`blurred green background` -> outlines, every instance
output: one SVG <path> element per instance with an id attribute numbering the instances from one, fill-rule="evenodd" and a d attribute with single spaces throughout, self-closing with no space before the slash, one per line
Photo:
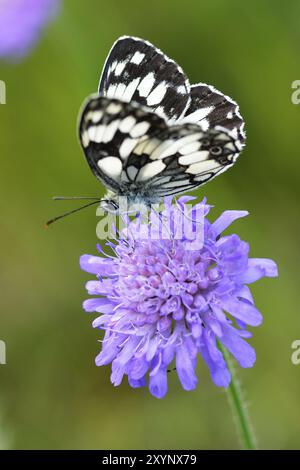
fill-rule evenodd
<path id="1" fill-rule="evenodd" d="M 103 190 L 88 168 L 77 141 L 76 126 L 78 111 L 86 96 L 96 91 L 100 72 L 107 53 L 118 36 L 128 34 L 148 39 L 181 64 L 192 82 L 202 81 L 212 84 L 239 102 L 245 120 L 248 139 L 246 149 L 234 168 L 197 192 L 198 197 L 206 195 L 215 208 L 210 212 L 213 219 L 224 209 L 248 209 L 252 216 L 235 223 L 233 230 L 251 242 L 251 256 L 274 258 L 279 264 L 280 278 L 261 280 L 252 290 L 258 307 L 264 315 L 264 324 L 255 331 L 251 343 L 257 350 L 257 363 L 253 369 L 240 371 L 260 448 L 300 448 L 300 367 L 291 364 L 291 342 L 300 337 L 299 286 L 299 141 L 300 107 L 291 103 L 291 82 L 300 78 L 300 1 L 224 0 L 121 1 L 65 0 L 58 19 L 48 27 L 39 44 L 27 59 L 16 65 L 0 64 L 0 78 L 7 83 L 7 105 L 0 106 L 1 198 L 1 303 L 0 338 L 7 343 L 7 365 L 0 365 L 0 447 L 21 449 L 164 448 L 238 448 L 238 442 L 224 391 L 213 386 L 202 360 L 198 361 L 199 387 L 193 392 L 183 392 L 174 373 L 169 376 L 169 394 L 161 401 L 151 397 L 147 389 L 133 390 L 124 382 L 118 389 L 110 385 L 110 367 L 96 368 L 94 359 L 100 348 L 100 333 L 91 327 L 92 315 L 83 312 L 81 304 L 86 297 L 84 284 L 91 276 L 80 271 L 78 261 L 82 253 L 95 253 L 97 219 L 93 207 L 44 231 L 42 224 L 49 218 L 75 206 L 70 202 L 51 202 L 52 195 L 102 195 Z"/>

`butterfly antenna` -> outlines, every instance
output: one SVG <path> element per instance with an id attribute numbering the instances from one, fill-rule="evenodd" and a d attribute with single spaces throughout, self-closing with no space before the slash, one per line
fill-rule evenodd
<path id="1" fill-rule="evenodd" d="M 92 205 L 98 204 L 101 200 L 102 199 L 96 199 L 80 207 L 64 213 L 58 216 L 53 218 L 46 222 L 45 227 L 46 228 L 50 227 L 48 226 L 59 220 L 65 217 L 82 210 L 83 209 Z"/>
<path id="2" fill-rule="evenodd" d="M 72 196 L 68 197 L 62 196 L 55 196 L 51 198 L 56 201 L 61 200 L 91 200 L 100 201 L 98 197 L 90 197 Z"/>

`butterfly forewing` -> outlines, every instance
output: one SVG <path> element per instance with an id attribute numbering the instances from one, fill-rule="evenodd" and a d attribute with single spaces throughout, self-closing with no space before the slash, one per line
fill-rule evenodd
<path id="1" fill-rule="evenodd" d="M 126 175 L 133 153 L 134 149 L 157 133 L 166 128 L 166 124 L 164 120 L 154 113 L 145 111 L 143 107 L 104 97 L 94 96 L 89 99 L 85 105 L 81 115 L 79 132 L 81 144 L 88 162 L 94 174 L 101 180 L 111 189 L 118 193 L 120 192 L 120 185 L 122 180 L 126 180 Z"/>
<path id="2" fill-rule="evenodd" d="M 231 130 L 238 140 L 243 144 L 245 140 L 244 126 L 244 122 L 240 114 L 237 103 L 214 87 L 201 83 L 196 85 L 191 85 L 191 100 L 183 118 L 183 122 L 190 122 L 199 123 L 205 129 L 213 128 L 217 126 L 221 126 L 229 130 Z"/>
<path id="3" fill-rule="evenodd" d="M 185 123 L 176 125 L 171 125 L 151 111 L 133 103 L 125 103 L 119 100 L 96 96 L 91 98 L 86 105 L 83 111 L 80 124 L 80 140 L 90 167 L 97 177 L 118 194 L 123 194 L 125 190 L 134 193 L 135 189 L 143 186 L 143 194 L 150 198 L 153 193 L 158 197 L 185 191 L 205 183 L 232 165 L 240 150 L 239 143 L 228 130 L 218 127 L 213 129 L 205 130 L 198 124 Z"/>
<path id="4" fill-rule="evenodd" d="M 99 85 L 99 93 L 109 98 L 114 98 L 129 102 L 136 102 L 151 109 L 161 116 L 168 120 L 174 121 L 179 119 L 184 113 L 190 101 L 190 86 L 187 78 L 181 68 L 158 49 L 148 42 L 137 38 L 125 36 L 118 39 L 112 48 L 106 61 Z"/>

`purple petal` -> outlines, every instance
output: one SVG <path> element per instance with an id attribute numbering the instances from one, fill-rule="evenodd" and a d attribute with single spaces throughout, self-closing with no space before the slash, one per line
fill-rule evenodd
<path id="1" fill-rule="evenodd" d="M 240 281 L 242 283 L 252 283 L 265 276 L 268 277 L 278 277 L 278 269 L 276 264 L 273 260 L 269 259 L 257 258 L 259 259 L 253 258 L 248 259 L 248 268 L 246 272 L 241 276 Z"/>
<path id="2" fill-rule="evenodd" d="M 233 234 L 234 235 L 225 236 L 220 239 L 216 244 L 221 253 L 218 265 L 229 274 L 238 276 L 246 271 L 248 263 L 249 244 L 241 240 L 237 235 Z"/>
<path id="3" fill-rule="evenodd" d="M 137 388 L 144 387 L 146 384 L 146 378 L 144 377 L 138 380 L 132 379 L 129 375 L 128 377 L 128 381 L 129 385 L 133 388 Z"/>
<path id="4" fill-rule="evenodd" d="M 147 361 L 151 361 L 155 355 L 159 344 L 159 338 L 157 335 L 150 339 L 150 340 L 148 344 L 148 349 L 146 353 L 146 357 Z"/>
<path id="5" fill-rule="evenodd" d="M 251 292 L 248 286 L 242 286 L 235 292 L 235 296 L 246 300 L 252 304 L 254 305 L 254 300 L 252 296 Z"/>
<path id="6" fill-rule="evenodd" d="M 164 199 L 164 205 L 168 207 L 172 205 L 172 202 L 173 196 L 166 196 Z"/>
<path id="7" fill-rule="evenodd" d="M 118 358 L 112 362 L 111 382 L 114 386 L 119 386 L 121 383 L 123 379 L 123 377 L 126 371 L 124 365 L 119 363 Z"/>
<path id="8" fill-rule="evenodd" d="M 98 301 L 100 299 L 88 299 L 83 302 L 83 309 L 87 312 L 93 312 L 97 310 L 95 309 L 99 306 Z"/>
<path id="9" fill-rule="evenodd" d="M 190 356 L 189 351 L 184 342 L 181 346 L 177 347 L 176 352 L 176 368 L 179 379 L 184 390 L 188 390 L 187 391 L 195 389 L 197 382 L 197 378 L 194 371 L 195 365 Z"/>
<path id="10" fill-rule="evenodd" d="M 86 284 L 86 289 L 88 293 L 88 294 L 93 295 L 101 295 L 100 292 L 101 286 L 99 281 L 88 281 Z"/>
<path id="11" fill-rule="evenodd" d="M 223 355 L 217 346 L 216 337 L 212 332 L 206 329 L 204 333 L 203 338 L 204 341 L 200 343 L 201 348 L 203 344 L 203 342 L 206 348 L 209 355 L 211 359 L 214 363 L 220 367 L 224 368 L 226 364 Z"/>
<path id="12" fill-rule="evenodd" d="M 239 211 L 229 210 L 224 212 L 223 212 L 216 221 L 212 224 L 212 228 L 213 228 L 217 237 L 220 234 L 227 228 L 236 220 L 246 216 L 250 213 L 246 211 Z"/>
<path id="13" fill-rule="evenodd" d="M 112 360 L 114 360 L 119 351 L 118 344 L 116 343 L 117 344 L 112 344 L 108 347 L 103 348 L 101 352 L 96 356 L 95 361 L 96 366 L 101 366 L 109 364 Z"/>
<path id="14" fill-rule="evenodd" d="M 227 368 L 225 360 L 221 366 L 220 361 L 217 363 L 213 361 L 206 347 L 203 344 L 199 349 L 202 356 L 209 369 L 212 379 L 216 386 L 221 387 L 228 387 L 231 380 L 231 375 Z"/>
<path id="15" fill-rule="evenodd" d="M 118 356 L 117 361 L 122 365 L 124 365 L 128 363 L 133 356 L 134 354 L 135 349 L 138 345 L 140 341 L 140 338 L 131 336 L 127 341 L 121 350 Z"/>
<path id="16" fill-rule="evenodd" d="M 38 40 L 42 30 L 45 26 L 58 12 L 59 0 L 5 0 L 7 1 L 0 0 L 0 57 L 19 59 L 26 55 Z"/>
<path id="17" fill-rule="evenodd" d="M 160 369 L 162 365 L 162 353 L 159 351 L 153 359 L 151 363 L 152 371 L 151 369 L 150 376 L 156 375 L 156 374 Z"/>
<path id="18" fill-rule="evenodd" d="M 252 326 L 259 326 L 262 322 L 263 318 L 260 312 L 252 305 L 248 301 L 236 300 L 232 298 L 231 299 L 223 300 L 222 303 L 222 307 L 229 313 L 236 318 L 240 320 L 246 324 Z"/>
<path id="19" fill-rule="evenodd" d="M 173 344 L 169 344 L 163 349 L 162 353 L 163 357 L 163 362 L 165 365 L 169 365 L 172 361 L 174 357 L 175 353 L 175 347 Z"/>
<path id="20" fill-rule="evenodd" d="M 155 397 L 159 399 L 163 398 L 166 394 L 168 389 L 167 380 L 167 373 L 165 369 L 160 368 L 155 375 L 150 375 L 149 380 L 149 389 L 151 394 Z"/>
<path id="21" fill-rule="evenodd" d="M 135 380 L 139 380 L 145 375 L 148 370 L 149 365 L 148 364 L 148 363 L 143 356 L 142 358 L 135 358 L 130 362 L 129 367 L 129 374 L 130 378 Z"/>
<path id="22" fill-rule="evenodd" d="M 102 326 L 104 324 L 111 320 L 111 316 L 109 315 L 101 315 L 101 316 L 96 318 L 93 322 L 92 325 L 94 328 L 98 328 Z"/>
<path id="23" fill-rule="evenodd" d="M 256 354 L 254 349 L 250 345 L 231 330 L 227 330 L 221 339 L 222 343 L 226 348 L 235 358 L 242 368 L 248 368 L 254 365 L 256 358 Z"/>
<path id="24" fill-rule="evenodd" d="M 218 386 L 223 387 L 227 387 L 230 382 L 231 378 L 229 371 L 227 369 L 227 365 L 224 358 L 222 353 L 217 346 L 216 337 L 209 331 L 205 330 L 202 340 L 199 345 L 199 350 L 204 360 L 209 368 L 212 379 L 214 383 Z"/>
<path id="25" fill-rule="evenodd" d="M 114 274 L 115 269 L 115 264 L 111 259 L 107 258 L 102 258 L 97 256 L 87 255 L 88 254 L 80 256 L 80 265 L 81 269 L 89 273 L 94 274 L 99 274 L 104 276 L 108 276 Z"/>
<path id="26" fill-rule="evenodd" d="M 83 307 L 86 312 L 96 312 L 105 314 L 108 313 L 113 313 L 113 308 L 114 310 L 115 305 L 113 304 L 108 300 L 104 298 L 99 298 L 95 299 L 89 299 L 84 301 L 83 303 Z"/>
<path id="27" fill-rule="evenodd" d="M 182 197 L 178 198 L 177 203 L 181 205 L 184 205 L 189 202 L 196 199 L 196 197 L 194 196 L 186 195 L 184 196 L 180 196 Z"/>

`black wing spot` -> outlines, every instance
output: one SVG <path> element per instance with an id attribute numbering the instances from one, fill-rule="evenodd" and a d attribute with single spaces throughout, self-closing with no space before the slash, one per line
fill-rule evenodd
<path id="1" fill-rule="evenodd" d="M 221 146 L 215 145 L 211 147 L 210 151 L 211 155 L 212 155 L 216 157 L 221 156 L 223 152 L 223 148 Z"/>

